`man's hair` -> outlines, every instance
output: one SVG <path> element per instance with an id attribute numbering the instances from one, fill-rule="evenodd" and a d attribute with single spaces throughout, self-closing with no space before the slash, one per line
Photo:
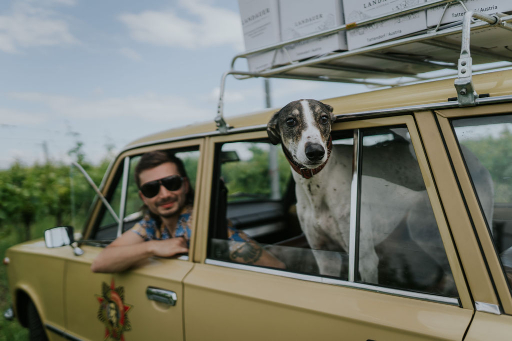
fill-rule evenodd
<path id="1" fill-rule="evenodd" d="M 190 183 L 190 178 L 189 180 L 182 160 L 177 157 L 172 153 L 167 151 L 154 151 L 143 154 L 139 162 L 135 168 L 134 175 L 136 184 L 139 190 L 141 186 L 140 179 L 140 173 L 145 170 L 151 169 L 168 162 L 175 164 L 177 168 L 179 175 L 188 179 L 190 184 L 186 199 L 186 204 L 189 205 L 193 204 L 194 198 L 194 191 Z"/>

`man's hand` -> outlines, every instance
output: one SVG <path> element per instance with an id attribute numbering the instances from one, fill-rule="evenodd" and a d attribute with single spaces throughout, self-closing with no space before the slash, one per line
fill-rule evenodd
<path id="1" fill-rule="evenodd" d="M 177 238 L 173 238 L 165 240 L 154 240 L 147 243 L 151 244 L 150 248 L 151 252 L 154 256 L 163 257 L 171 257 L 177 255 L 177 254 L 188 253 L 189 249 L 188 249 L 186 240 L 182 236 Z"/>

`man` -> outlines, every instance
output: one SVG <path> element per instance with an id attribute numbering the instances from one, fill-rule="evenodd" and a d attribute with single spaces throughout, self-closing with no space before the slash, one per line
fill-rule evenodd
<path id="1" fill-rule="evenodd" d="M 194 193 L 191 187 L 182 161 L 176 157 L 163 151 L 157 151 L 144 154 L 135 170 L 135 180 L 139 190 L 139 195 L 145 206 L 145 217 L 131 229 L 123 234 L 104 249 L 92 263 L 91 268 L 92 272 L 103 272 L 110 273 L 123 271 L 152 256 L 167 257 L 188 253 L 188 245 L 191 235 L 190 230 Z M 228 236 L 235 244 L 229 258 L 235 261 L 270 267 L 284 268 L 284 264 L 244 234 L 228 226 Z"/>

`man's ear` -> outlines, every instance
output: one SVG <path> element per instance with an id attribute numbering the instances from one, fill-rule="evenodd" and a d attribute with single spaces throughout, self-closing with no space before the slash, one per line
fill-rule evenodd
<path id="1" fill-rule="evenodd" d="M 138 192 L 139 196 L 144 203 L 145 204 L 146 204 L 144 195 L 143 195 L 141 191 L 139 190 Z"/>
<path id="2" fill-rule="evenodd" d="M 281 142 L 280 134 L 279 130 L 278 121 L 280 111 L 274 114 L 270 120 L 267 125 L 267 133 L 271 143 L 275 145 L 276 145 Z"/>

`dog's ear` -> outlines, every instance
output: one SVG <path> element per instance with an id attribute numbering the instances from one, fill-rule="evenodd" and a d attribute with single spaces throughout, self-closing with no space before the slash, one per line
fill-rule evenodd
<path id="1" fill-rule="evenodd" d="M 321 102 L 322 104 L 325 108 L 330 114 L 331 121 L 333 124 L 336 120 L 336 116 L 333 113 L 333 107 L 327 104 Z"/>
<path id="2" fill-rule="evenodd" d="M 281 112 L 276 112 L 272 117 L 268 123 L 267 126 L 267 133 L 271 143 L 275 145 L 276 145 L 281 142 L 280 134 L 279 129 L 278 123 L 279 113 Z"/>

